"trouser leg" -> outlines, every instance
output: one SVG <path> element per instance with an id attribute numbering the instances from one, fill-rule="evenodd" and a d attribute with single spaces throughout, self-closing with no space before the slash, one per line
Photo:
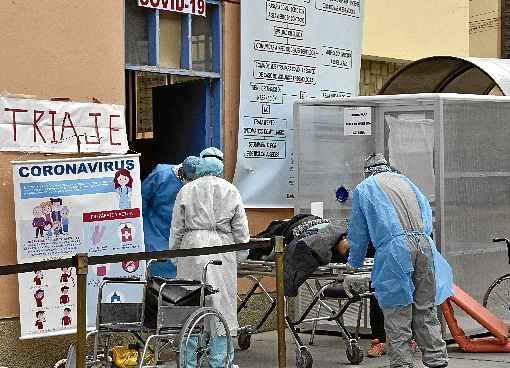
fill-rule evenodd
<path id="1" fill-rule="evenodd" d="M 386 336 L 384 324 L 384 315 L 382 310 L 379 305 L 375 296 L 370 296 L 370 323 L 372 334 L 372 339 L 377 339 L 381 342 L 386 342 Z"/>
<path id="2" fill-rule="evenodd" d="M 410 346 L 410 342 L 412 337 L 412 331 L 411 327 L 412 321 L 412 306 L 410 305 L 405 307 L 383 309 L 384 317 L 384 325 L 386 333 L 386 341 L 388 348 L 388 355 L 390 362 L 390 368 L 415 368 L 413 354 Z"/>
<path id="3" fill-rule="evenodd" d="M 417 343 L 422 353 L 422 358 L 423 362 L 426 367 L 446 367 L 448 363 L 448 356 L 445 342 L 442 337 L 442 332 L 435 305 L 435 275 L 432 251 L 429 244 L 423 239 L 418 246 L 414 267 L 413 278 L 413 282 L 415 286 L 412 325 Z"/>
<path id="4" fill-rule="evenodd" d="M 229 355 L 228 364 L 226 364 L 227 350 L 227 338 L 224 336 L 216 336 L 211 338 L 211 349 L 209 357 L 210 368 L 222 368 L 231 367 L 233 362 L 234 356 L 234 351 L 233 344 L 230 344 L 229 351 Z"/>
<path id="5" fill-rule="evenodd" d="M 194 368 L 198 367 L 197 361 L 198 361 L 197 353 L 198 343 L 198 338 L 196 337 L 190 337 L 186 345 L 185 356 L 185 362 L 186 360 L 185 368 Z"/>

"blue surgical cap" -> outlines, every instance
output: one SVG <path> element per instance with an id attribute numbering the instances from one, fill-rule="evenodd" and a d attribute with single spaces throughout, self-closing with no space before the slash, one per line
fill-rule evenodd
<path id="1" fill-rule="evenodd" d="M 201 159 L 199 164 L 196 170 L 196 177 L 210 176 L 223 177 L 223 163 L 219 159 L 210 157 L 206 157 Z"/>
<path id="2" fill-rule="evenodd" d="M 224 159 L 223 152 L 215 147 L 210 147 L 205 149 L 200 153 L 200 158 L 215 158 L 223 162 L 223 157 Z"/>
<path id="3" fill-rule="evenodd" d="M 192 180 L 196 179 L 196 171 L 201 162 L 201 158 L 194 156 L 189 156 L 183 161 L 182 166 L 183 174 L 187 180 Z"/>

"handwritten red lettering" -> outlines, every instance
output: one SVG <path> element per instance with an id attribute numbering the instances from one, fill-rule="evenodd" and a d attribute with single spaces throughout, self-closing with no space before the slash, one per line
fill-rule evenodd
<path id="1" fill-rule="evenodd" d="M 51 116 L 51 122 L 52 138 L 51 143 L 58 143 L 56 139 L 55 130 L 55 119 L 56 111 L 51 110 L 48 112 Z"/>
<path id="2" fill-rule="evenodd" d="M 46 139 L 45 138 L 41 132 L 38 126 L 39 121 L 41 120 L 44 115 L 44 111 L 37 110 L 33 110 L 33 142 L 35 143 L 37 142 L 37 138 L 36 131 L 42 139 L 44 143 L 46 143 Z"/>
<path id="3" fill-rule="evenodd" d="M 109 120 L 110 144 L 113 145 L 121 145 L 121 143 L 113 141 L 113 136 L 112 132 L 121 130 L 118 128 L 113 128 L 112 125 L 112 118 L 117 117 L 115 118 L 120 118 L 120 115 L 111 115 L 109 116 Z"/>
<path id="4" fill-rule="evenodd" d="M 70 113 L 69 112 L 65 112 L 64 119 L 63 117 L 61 128 L 61 132 L 60 141 L 62 141 L 64 136 L 64 130 L 67 128 L 72 128 L 74 133 L 74 136 L 77 137 L 78 135 L 71 119 Z M 69 125 L 66 125 L 66 121 L 70 122 L 69 123 Z"/>
<path id="5" fill-rule="evenodd" d="M 86 144 L 100 144 L 100 139 L 98 125 L 98 117 L 101 116 L 101 113 L 89 113 L 89 117 L 90 116 L 94 118 L 94 123 L 96 135 L 96 141 L 89 141 L 88 138 L 87 134 L 85 132 L 85 140 Z"/>
<path id="6" fill-rule="evenodd" d="M 12 113 L 12 117 L 13 135 L 13 139 L 15 143 L 17 138 L 16 133 L 17 133 L 16 128 L 16 113 L 19 112 L 26 112 L 29 110 L 23 109 L 9 108 L 5 108 L 5 111 L 11 111 Z"/>

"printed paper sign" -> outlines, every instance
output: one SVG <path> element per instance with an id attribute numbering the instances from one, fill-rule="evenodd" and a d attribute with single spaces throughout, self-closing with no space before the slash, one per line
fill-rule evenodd
<path id="1" fill-rule="evenodd" d="M 293 151 L 293 104 L 297 99 L 310 98 L 348 97 L 357 95 L 358 90 L 361 53 L 362 1 L 346 0 L 246 0 L 241 2 L 241 86 L 237 162 L 234 181 L 241 193 L 246 207 L 293 207 L 296 179 Z"/>
<path id="2" fill-rule="evenodd" d="M 344 135 L 371 135 L 371 127 L 372 123 L 371 116 L 371 107 L 358 107 L 354 108 L 344 108 Z"/>
<path id="3" fill-rule="evenodd" d="M 66 153 L 89 152 L 112 153 L 122 154 L 128 152 L 128 146 L 125 123 L 124 106 L 93 103 L 61 102 L 55 101 L 0 97 L 0 151 L 20 151 Z"/>
<path id="4" fill-rule="evenodd" d="M 78 253 L 87 253 L 91 255 L 108 255 L 144 251 L 142 222 L 139 159 L 138 155 L 126 155 L 79 159 L 13 162 L 13 171 L 17 240 L 17 253 L 18 263 L 32 262 L 70 257 Z M 70 333 L 74 333 L 76 328 L 76 271 L 72 268 L 19 274 L 19 287 L 21 338 L 29 338 Z M 89 267 L 87 291 L 87 327 L 92 328 L 95 321 L 98 286 L 105 276 L 120 277 L 133 276 L 144 277 L 144 263 L 130 261 L 117 264 L 103 264 Z M 138 301 L 142 294 L 140 289 L 135 290 L 115 285 L 105 289 L 104 302 Z"/>
<path id="5" fill-rule="evenodd" d="M 163 10 L 189 14 L 204 16 L 206 15 L 206 0 L 138 0 L 138 5 L 142 7 L 147 7 L 149 8 Z"/>

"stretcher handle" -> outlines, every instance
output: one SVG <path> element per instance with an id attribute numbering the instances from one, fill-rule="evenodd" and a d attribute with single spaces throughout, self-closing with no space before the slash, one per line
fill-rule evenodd
<path id="1" fill-rule="evenodd" d="M 509 240 L 506 238 L 493 238 L 492 241 L 495 242 L 506 242 L 507 247 L 507 251 L 509 264 L 510 264 L 510 240 Z"/>

